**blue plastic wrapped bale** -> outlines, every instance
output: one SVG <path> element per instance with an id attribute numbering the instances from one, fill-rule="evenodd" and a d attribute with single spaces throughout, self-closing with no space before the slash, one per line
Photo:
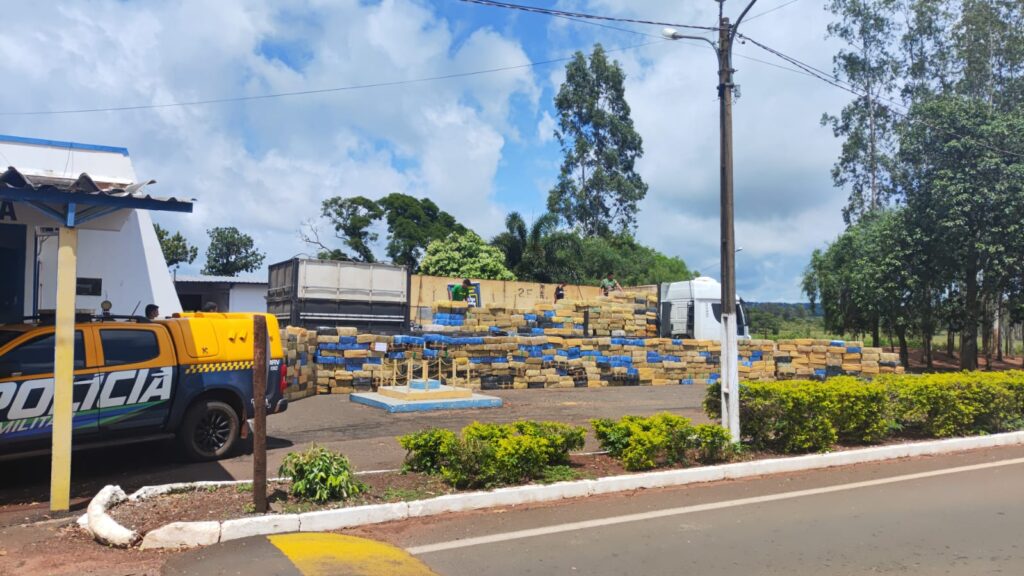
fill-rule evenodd
<path id="1" fill-rule="evenodd" d="M 681 379 L 680 382 L 681 385 L 693 385 L 694 383 L 693 379 L 692 379 L 686 378 L 688 379 Z"/>
<path id="2" fill-rule="evenodd" d="M 405 359 L 405 352 L 400 351 L 398 352 L 392 352 L 388 353 L 388 358 L 391 359 Z"/>
<path id="3" fill-rule="evenodd" d="M 550 310 L 548 311 L 544 311 L 543 316 L 546 318 L 551 318 L 555 316 L 555 311 Z"/>
<path id="4" fill-rule="evenodd" d="M 427 348 L 428 349 L 423 349 L 423 357 L 426 358 L 434 358 L 438 357 L 438 351 L 436 350 L 431 349 Z"/>
<path id="5" fill-rule="evenodd" d="M 846 342 L 842 340 L 832 340 L 829 344 L 830 347 L 846 347 Z"/>
<path id="6" fill-rule="evenodd" d="M 627 374 L 630 376 L 638 376 L 639 373 L 637 368 L 627 368 Z"/>
<path id="7" fill-rule="evenodd" d="M 709 381 L 715 381 L 719 380 L 721 376 L 720 375 L 719 373 L 710 373 L 708 377 Z"/>
<path id="8" fill-rule="evenodd" d="M 673 355 L 667 355 L 663 357 L 663 361 L 672 362 L 681 362 L 681 357 Z"/>
<path id="9" fill-rule="evenodd" d="M 672 345 L 677 346 L 683 345 L 681 344 L 683 343 L 682 339 L 672 339 Z"/>
<path id="10" fill-rule="evenodd" d="M 525 320 L 527 321 L 534 322 L 537 320 L 537 316 L 538 315 L 530 313 L 532 314 L 525 314 L 523 315 Z"/>
<path id="11" fill-rule="evenodd" d="M 573 326 L 574 330 L 581 331 L 579 330 L 584 330 L 584 325 L 582 324 L 574 324 Z"/>
<path id="12" fill-rule="evenodd" d="M 753 360 L 761 360 L 763 357 L 763 352 L 759 350 L 756 350 L 751 352 L 750 357 Z"/>
<path id="13" fill-rule="evenodd" d="M 426 343 L 440 343 L 444 344 L 448 343 L 448 337 L 444 335 L 440 334 L 425 334 L 423 338 Z"/>
<path id="14" fill-rule="evenodd" d="M 824 377 L 826 374 L 826 370 L 824 369 L 814 369 L 814 375 L 817 376 Z"/>
<path id="15" fill-rule="evenodd" d="M 750 361 L 742 360 L 744 361 L 740 361 L 740 365 L 744 366 L 745 367 L 752 367 L 752 362 Z"/>
<path id="16" fill-rule="evenodd" d="M 376 365 L 380 365 L 384 362 L 382 358 L 376 358 L 372 357 L 370 358 L 365 358 L 363 363 L 366 364 Z"/>
<path id="17" fill-rule="evenodd" d="M 357 337 L 353 336 L 342 336 L 338 338 L 338 344 L 357 344 Z"/>
<path id="18" fill-rule="evenodd" d="M 861 347 L 853 346 L 848 346 L 846 349 L 846 353 L 859 353 L 863 352 Z"/>
<path id="19" fill-rule="evenodd" d="M 534 335 L 544 335 L 544 329 L 540 328 L 534 328 L 532 329 L 531 330 L 531 334 Z"/>
<path id="20" fill-rule="evenodd" d="M 424 339 L 421 337 L 405 335 L 399 335 L 394 337 L 394 345 L 422 346 L 424 343 Z"/>
<path id="21" fill-rule="evenodd" d="M 555 360 L 555 356 L 546 354 L 542 356 L 542 360 L 545 362 L 552 362 Z"/>
<path id="22" fill-rule="evenodd" d="M 702 357 L 706 358 L 710 358 L 711 357 L 711 353 L 707 351 L 700 351 L 699 354 Z"/>

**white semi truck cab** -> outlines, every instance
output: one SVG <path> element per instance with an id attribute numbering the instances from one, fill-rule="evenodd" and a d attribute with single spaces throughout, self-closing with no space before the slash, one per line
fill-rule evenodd
<path id="1" fill-rule="evenodd" d="M 689 338 L 705 340 L 721 340 L 721 284 L 711 277 L 699 277 L 694 280 L 661 284 L 659 288 L 659 301 L 660 333 L 661 337 Z M 750 339 L 749 323 L 743 303 L 737 298 L 737 333 L 739 338 Z"/>

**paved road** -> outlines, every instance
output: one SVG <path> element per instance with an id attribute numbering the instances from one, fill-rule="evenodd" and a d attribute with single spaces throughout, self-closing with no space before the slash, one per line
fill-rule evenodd
<path id="1" fill-rule="evenodd" d="M 546 419 L 586 424 L 590 418 L 617 417 L 626 414 L 644 415 L 666 410 L 682 414 L 699 421 L 705 420 L 700 408 L 704 393 L 704 386 L 673 386 L 669 387 L 626 387 L 591 389 L 517 390 L 495 392 L 506 401 L 503 408 L 387 415 L 383 411 L 352 403 L 343 395 L 316 396 L 293 403 L 285 413 L 268 418 L 268 464 L 272 472 L 288 452 L 316 442 L 341 451 L 350 458 L 357 470 L 391 469 L 401 466 L 404 452 L 395 440 L 396 436 L 433 426 L 459 429 L 475 420 L 504 422 L 520 419 Z M 73 496 L 80 507 L 105 484 L 119 484 L 128 492 L 144 485 L 181 481 L 251 479 L 252 456 L 244 455 L 216 463 L 186 464 L 178 461 L 173 445 L 146 444 L 75 453 L 73 460 Z M 12 513 L 21 522 L 26 504 L 46 502 L 49 479 L 49 458 L 37 458 L 3 464 L 4 473 L 0 475 L 0 527 Z M 45 504 L 37 504 L 37 510 L 45 510 Z"/>
<path id="2" fill-rule="evenodd" d="M 622 575 L 787 575 L 907 574 L 936 575 L 1024 574 L 1024 446 L 814 472 L 579 500 L 564 504 L 456 515 L 426 521 L 398 523 L 360 530 L 357 534 L 385 540 L 410 551 L 441 575 L 450 576 L 555 574 Z"/>

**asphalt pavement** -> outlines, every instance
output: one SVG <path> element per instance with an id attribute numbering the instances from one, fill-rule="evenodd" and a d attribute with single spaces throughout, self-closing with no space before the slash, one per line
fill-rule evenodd
<path id="1" fill-rule="evenodd" d="M 699 574 L 703 576 L 898 574 L 933 575 L 1024 574 L 1024 448 L 1020 446 L 703 485 L 576 500 L 556 505 L 494 510 L 365 528 L 357 534 L 388 541 L 413 553 L 438 573 L 449 576 L 556 574 L 621 575 Z"/>
<path id="2" fill-rule="evenodd" d="M 286 454 L 315 442 L 346 454 L 357 470 L 395 469 L 401 466 L 405 453 L 394 438 L 400 435 L 432 427 L 444 427 L 456 430 L 474 421 L 507 422 L 522 419 L 556 420 L 585 425 L 593 418 L 618 417 L 627 414 L 647 415 L 660 411 L 669 411 L 690 417 L 697 421 L 707 421 L 700 408 L 705 390 L 704 386 L 673 386 L 669 387 L 619 387 L 588 389 L 513 390 L 489 392 L 501 397 L 505 404 L 502 408 L 394 414 L 350 402 L 347 395 L 314 396 L 292 403 L 286 413 L 268 417 L 268 469 L 273 474 Z M 77 452 L 73 456 L 72 496 L 75 507 L 82 508 L 93 495 L 106 484 L 117 484 L 129 492 L 145 485 L 202 480 L 250 479 L 252 474 L 252 456 L 244 452 L 233 458 L 211 463 L 185 463 L 180 460 L 172 443 L 148 443 Z M 4 474 L 0 475 L 0 527 L 9 516 L 23 522 L 26 508 L 45 512 L 49 482 L 49 457 L 4 462 Z M 593 439 L 588 436 L 588 449 L 597 449 Z"/>

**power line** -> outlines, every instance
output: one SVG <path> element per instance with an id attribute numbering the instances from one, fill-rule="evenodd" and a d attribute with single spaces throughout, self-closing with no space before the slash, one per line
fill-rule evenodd
<path id="1" fill-rule="evenodd" d="M 781 9 L 786 7 L 799 1 L 800 0 L 789 0 L 789 1 L 770 9 L 745 19 L 746 22 L 750 22 L 750 21 L 765 15 Z"/>
<path id="2" fill-rule="evenodd" d="M 859 97 L 865 98 L 870 96 L 856 89 L 853 85 L 810 65 L 763 44 L 747 36 L 741 37 L 762 49 L 802 69 L 808 74 L 833 86 Z M 870 98 L 894 115 L 905 119 L 909 117 L 910 111 L 905 105 L 891 99 L 879 96 L 874 96 Z M 1024 158 L 1024 154 L 990 145 L 983 142 L 976 142 L 982 147 L 994 152 L 1008 156 Z M 956 138 L 966 138 L 962 134 L 931 123 L 923 119 L 918 119 L 921 123 L 928 127 Z"/>
<path id="3" fill-rule="evenodd" d="M 498 8 L 502 8 L 555 16 L 563 16 L 587 19 L 620 22 L 681 28 L 697 29 L 711 31 L 718 31 L 717 27 L 702 26 L 638 19 L 604 16 L 585 13 L 567 11 L 491 0 L 460 0 L 463 2 Z"/>
<path id="4" fill-rule="evenodd" d="M 0 116 L 31 116 L 60 115 L 147 110 L 266 100 L 282 98 L 334 93 L 366 89 L 396 86 L 476 76 L 513 70 L 530 68 L 571 61 L 574 56 L 530 62 L 524 64 L 427 77 L 325 88 L 247 96 L 241 96 L 166 103 L 109 107 L 30 111 L 0 112 Z M 607 50 L 607 52 L 619 52 L 662 43 L 659 41 L 640 44 Z"/>

